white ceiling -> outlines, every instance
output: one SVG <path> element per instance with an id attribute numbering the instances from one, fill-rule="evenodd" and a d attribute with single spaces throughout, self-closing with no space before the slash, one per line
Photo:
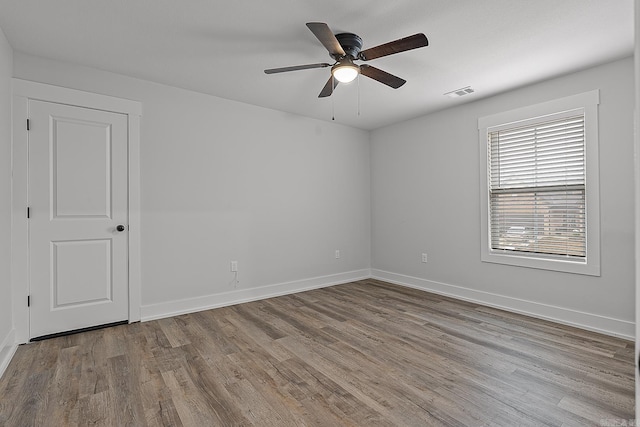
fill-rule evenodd
<path id="1" fill-rule="evenodd" d="M 323 120 L 330 120 L 334 111 L 336 122 L 364 129 L 372 129 L 498 93 L 509 89 L 631 55 L 633 51 L 633 0 L 352 0 L 348 1 L 256 0 L 0 0 L 0 24 L 15 51 L 74 63 Z M 371 61 L 369 64 L 406 79 L 407 83 L 397 91 L 365 77 L 349 85 L 340 85 L 331 98 L 316 98 L 331 72 L 325 68 L 270 75 L 263 74 L 263 69 L 320 62 L 333 62 L 327 52 L 304 24 L 313 21 L 327 23 L 334 32 L 353 32 L 363 37 L 365 49 L 419 32 L 425 33 L 431 46 Z M 442 94 L 469 85 L 477 92 L 458 99 L 452 99 Z"/>

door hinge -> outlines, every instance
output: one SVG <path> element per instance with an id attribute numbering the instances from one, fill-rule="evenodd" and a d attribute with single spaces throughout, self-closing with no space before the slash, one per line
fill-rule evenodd
<path id="1" fill-rule="evenodd" d="M 27 217 L 29 220 L 30 216 L 30 207 L 27 207 Z"/>
<path id="2" fill-rule="evenodd" d="M 27 131 L 31 130 L 30 129 L 30 119 L 27 119 L 26 122 Z"/>
<path id="3" fill-rule="evenodd" d="M 30 295 L 28 295 L 27 298 L 27 306 L 30 307 Z"/>

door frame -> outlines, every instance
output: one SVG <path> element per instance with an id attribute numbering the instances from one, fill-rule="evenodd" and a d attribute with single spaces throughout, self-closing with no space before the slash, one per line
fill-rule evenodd
<path id="1" fill-rule="evenodd" d="M 12 308 L 16 344 L 29 342 L 30 323 L 27 302 L 30 287 L 29 276 L 29 230 L 26 212 L 28 197 L 28 133 L 26 125 L 28 117 L 28 106 L 30 100 L 44 101 L 118 113 L 127 115 L 128 129 L 128 222 L 129 226 L 128 253 L 128 323 L 140 321 L 141 294 L 140 245 L 140 123 L 142 112 L 142 104 L 136 101 L 13 78 L 12 83 L 12 192 L 11 254 Z"/>

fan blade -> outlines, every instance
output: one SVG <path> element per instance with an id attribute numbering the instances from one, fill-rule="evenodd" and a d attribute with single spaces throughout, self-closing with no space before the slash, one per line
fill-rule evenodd
<path id="1" fill-rule="evenodd" d="M 312 22 L 306 24 L 311 31 L 329 52 L 331 56 L 337 59 L 337 57 L 342 57 L 346 55 L 342 47 L 338 41 L 335 36 L 326 23 Z"/>
<path id="2" fill-rule="evenodd" d="M 406 83 L 406 80 L 400 78 L 396 76 L 374 67 L 364 64 L 360 66 L 360 73 L 370 78 L 380 82 L 395 89 L 399 88 Z"/>
<path id="3" fill-rule="evenodd" d="M 339 82 L 339 81 L 331 76 L 323 88 L 318 97 L 320 98 L 325 97 L 331 96 L 333 92 L 333 91 L 337 86 Z"/>
<path id="4" fill-rule="evenodd" d="M 314 64 L 311 64 L 295 66 L 276 68 L 263 70 L 267 74 L 271 74 L 285 72 L 300 70 L 308 69 L 321 68 L 330 67 L 332 64 L 324 63 L 318 63 Z"/>
<path id="5" fill-rule="evenodd" d="M 421 33 L 420 33 L 397 40 L 361 51 L 359 54 L 359 59 L 366 61 L 406 51 L 422 47 L 428 46 L 428 41 L 425 35 Z"/>

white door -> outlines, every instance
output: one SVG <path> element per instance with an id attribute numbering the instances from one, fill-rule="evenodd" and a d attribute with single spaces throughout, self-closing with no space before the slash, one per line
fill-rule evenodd
<path id="1" fill-rule="evenodd" d="M 127 115 L 48 102 L 29 100 L 29 173 L 28 192 L 29 202 L 30 338 L 121 321 L 128 320 L 127 227 Z"/>

